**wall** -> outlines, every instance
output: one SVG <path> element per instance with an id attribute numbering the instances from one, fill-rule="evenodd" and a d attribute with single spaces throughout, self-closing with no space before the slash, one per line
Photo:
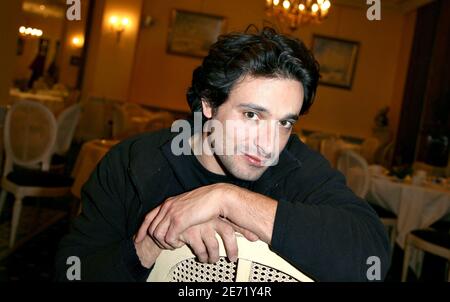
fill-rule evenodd
<path id="1" fill-rule="evenodd" d="M 103 0 L 95 2 L 95 8 L 93 24 L 93 29 L 91 33 L 90 44 L 87 56 L 87 61 L 85 73 L 84 85 L 82 94 L 85 99 L 91 96 L 99 98 L 104 98 L 125 101 L 128 97 L 131 74 L 133 65 L 142 5 L 142 0 L 129 0 L 125 1 L 115 0 Z M 116 34 L 110 30 L 109 19 L 112 15 L 123 16 L 127 16 L 130 20 L 130 27 L 126 29 L 121 38 L 119 44 L 116 40 Z"/>
<path id="2" fill-rule="evenodd" d="M 45 18 L 43 16 L 25 12 L 22 12 L 20 18 L 20 26 L 22 26 L 40 29 L 44 32 L 42 37 L 22 36 L 25 42 L 24 45 L 24 50 L 23 54 L 17 57 L 14 79 L 18 79 L 29 78 L 31 74 L 29 67 L 37 55 L 39 47 L 39 39 L 41 38 L 49 40 L 49 47 L 46 60 L 46 70 L 54 58 L 56 47 L 56 41 L 62 41 L 63 25 L 64 19 L 60 18 L 50 17 Z M 19 37 L 19 33 L 17 29 L 17 37 Z"/>
<path id="3" fill-rule="evenodd" d="M 1 68 L 0 77 L 0 104 L 4 105 L 8 103 L 9 95 L 9 90 L 12 84 L 13 77 L 16 60 L 17 37 L 19 26 L 19 18 L 21 10 L 21 1 L 4 1 L 0 10 L 0 38 L 2 42 L 2 46 L 0 49 L 0 64 Z"/>
<path id="4" fill-rule="evenodd" d="M 64 42 L 61 46 L 61 54 L 59 63 L 60 69 L 60 77 L 59 82 L 71 88 L 75 88 L 78 80 L 79 66 L 71 64 L 71 57 L 80 57 L 82 53 L 82 48 L 74 47 L 71 42 L 74 36 L 79 36 L 84 37 L 88 11 L 89 1 L 81 1 L 81 20 L 74 20 L 70 21 L 65 19 L 64 25 L 63 40 Z"/>
<path id="5" fill-rule="evenodd" d="M 111 106 L 104 106 L 103 100 L 127 101 L 129 92 L 131 75 L 133 67 L 143 0 L 129 0 L 125 1 L 115 0 L 95 0 L 94 5 L 93 18 L 86 59 L 86 63 L 81 94 L 81 101 L 85 103 L 75 138 L 85 140 L 109 136 L 111 131 L 109 123 L 111 116 Z M 123 32 L 119 43 L 115 32 L 111 31 L 108 19 L 113 15 L 120 17 L 128 17 L 131 25 Z"/>
<path id="6" fill-rule="evenodd" d="M 307 45 L 311 45 L 313 33 L 340 38 L 359 41 L 361 45 L 352 89 L 348 90 L 319 85 L 316 102 L 308 115 L 301 120 L 300 126 L 308 129 L 332 132 L 360 137 L 370 136 L 372 130 L 374 115 L 384 106 L 394 104 L 400 101 L 405 77 L 414 24 L 414 15 L 405 16 L 399 13 L 387 10 L 382 10 L 382 20 L 369 22 L 366 18 L 366 11 L 362 9 L 333 5 L 328 20 L 321 25 L 305 26 L 293 34 L 304 40 Z M 261 26 L 263 19 L 267 19 L 264 12 L 264 3 L 260 0 L 241 1 L 237 0 L 220 1 L 206 0 L 185 0 L 157 1 L 144 0 L 143 15 L 151 15 L 155 21 L 153 26 L 141 29 L 136 54 L 129 97 L 129 101 L 175 110 L 189 110 L 184 97 L 190 82 L 193 69 L 201 63 L 200 59 L 166 54 L 167 37 L 171 10 L 175 8 L 227 16 L 228 31 L 245 29 L 247 25 L 251 23 Z M 398 110 L 390 113 L 395 121 Z"/>

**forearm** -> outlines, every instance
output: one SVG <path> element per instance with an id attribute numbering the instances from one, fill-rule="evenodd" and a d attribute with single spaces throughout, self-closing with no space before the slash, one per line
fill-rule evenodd
<path id="1" fill-rule="evenodd" d="M 275 200 L 263 195 L 232 185 L 227 186 L 225 195 L 226 197 L 223 204 L 224 212 L 224 216 L 237 225 L 250 231 L 257 235 L 260 239 L 270 245 L 272 239 L 272 235 L 275 217 L 278 202 Z"/>

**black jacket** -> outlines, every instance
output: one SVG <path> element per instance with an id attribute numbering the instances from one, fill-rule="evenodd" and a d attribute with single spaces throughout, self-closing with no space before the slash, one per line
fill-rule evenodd
<path id="1" fill-rule="evenodd" d="M 345 184 L 345 179 L 341 173 L 331 168 L 326 159 L 303 144 L 296 136 L 292 135 L 286 147 L 280 155 L 278 164 L 269 168 L 253 186 L 254 191 L 270 197 L 278 201 L 271 246 L 273 250 L 304 272 L 319 281 L 367 281 L 367 271 L 371 265 L 367 261 L 370 256 L 379 256 L 381 267 L 381 278 L 385 277 L 389 264 L 389 244 L 384 228 L 376 214 L 366 202 L 356 197 Z M 82 190 L 82 214 L 75 219 L 71 232 L 61 240 L 56 259 L 56 279 L 66 281 L 67 257 L 78 256 L 81 263 L 81 280 L 124 281 L 145 281 L 150 271 L 141 266 L 135 250 L 132 239 L 148 212 L 169 197 L 183 192 L 174 192 L 171 188 L 174 182 L 182 183 L 182 178 L 160 150 L 164 144 L 169 144 L 174 134 L 167 130 L 143 135 L 129 139 L 113 147 L 96 168 Z"/>

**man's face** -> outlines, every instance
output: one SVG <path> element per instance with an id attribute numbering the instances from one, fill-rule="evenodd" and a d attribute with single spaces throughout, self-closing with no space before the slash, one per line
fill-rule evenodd
<path id="1" fill-rule="evenodd" d="M 222 169 L 227 171 L 237 178 L 252 181 L 257 180 L 269 166 L 277 163 L 279 155 L 286 145 L 292 130 L 293 124 L 297 121 L 303 101 L 304 92 L 301 83 L 295 80 L 282 78 L 268 78 L 247 76 L 232 89 L 227 100 L 214 112 L 207 102 L 203 102 L 203 111 L 206 117 L 213 118 L 213 122 L 219 122 L 223 128 L 223 134 L 217 136 L 215 130 L 209 138 L 214 137 L 213 141 L 215 157 Z"/>

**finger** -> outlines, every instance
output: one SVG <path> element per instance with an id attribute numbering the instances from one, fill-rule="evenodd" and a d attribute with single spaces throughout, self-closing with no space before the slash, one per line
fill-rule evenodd
<path id="1" fill-rule="evenodd" d="M 182 245 L 181 239 L 181 235 L 185 230 L 186 232 L 186 228 L 182 227 L 181 228 L 180 218 L 176 216 L 172 216 L 169 223 L 169 220 L 167 219 L 160 222 L 161 228 L 165 228 L 166 230 L 165 238 L 164 239 L 166 243 L 174 248 L 176 248 Z"/>
<path id="2" fill-rule="evenodd" d="M 176 236 L 172 234 L 172 236 L 169 236 L 169 231 L 168 231 L 165 236 L 165 243 L 171 246 L 171 248 L 175 249 L 180 247 L 184 245 L 182 233 Z"/>
<path id="3" fill-rule="evenodd" d="M 159 210 L 157 214 L 152 221 L 149 227 L 148 232 L 152 237 L 156 228 L 166 215 L 167 209 L 168 208 L 167 203 L 167 199 L 164 203 L 159 206 Z"/>
<path id="4" fill-rule="evenodd" d="M 174 249 L 171 245 L 167 243 L 165 237 L 166 239 L 167 230 L 170 225 L 170 220 L 167 216 L 159 223 L 153 232 L 153 236 L 155 240 L 156 241 L 160 243 L 165 249 L 170 249 L 170 250 Z"/>
<path id="5" fill-rule="evenodd" d="M 146 215 L 142 224 L 138 231 L 136 236 L 135 238 L 135 242 L 137 243 L 143 240 L 148 233 L 148 230 L 150 225 L 155 217 L 159 211 L 159 207 L 157 207 L 151 211 Z"/>
<path id="6" fill-rule="evenodd" d="M 216 239 L 214 228 L 213 230 L 212 228 L 202 234 L 202 238 L 208 254 L 208 262 L 211 263 L 216 263 L 219 259 L 219 244 L 217 238 Z"/>
<path id="7" fill-rule="evenodd" d="M 186 242 L 193 252 L 197 257 L 200 262 L 205 263 L 206 263 L 208 259 L 208 255 L 206 247 L 199 233 L 195 232 L 185 238 Z"/>
<path id="8" fill-rule="evenodd" d="M 225 248 L 228 259 L 232 262 L 236 262 L 238 255 L 238 249 L 237 240 L 235 234 L 235 232 L 231 226 L 223 222 L 219 222 L 217 226 L 217 231 L 221 237 Z"/>

